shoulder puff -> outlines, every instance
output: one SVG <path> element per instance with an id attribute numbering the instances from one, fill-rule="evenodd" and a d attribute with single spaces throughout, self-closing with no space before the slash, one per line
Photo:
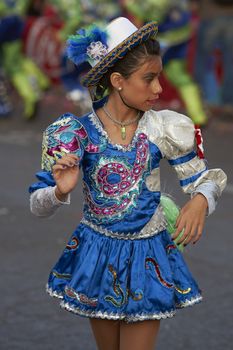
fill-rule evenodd
<path id="1" fill-rule="evenodd" d="M 43 170 L 50 171 L 52 167 L 55 163 L 57 159 L 68 153 L 72 153 L 76 154 L 81 159 L 83 155 L 83 148 L 81 144 L 80 139 L 84 140 L 88 137 L 86 131 L 83 126 L 77 118 L 73 114 L 66 113 L 58 118 L 55 122 L 48 126 L 43 133 L 42 150 L 42 164 L 41 166 Z"/>
<path id="2" fill-rule="evenodd" d="M 183 154 L 189 153 L 194 147 L 195 132 L 195 128 L 192 120 L 188 117 L 182 114 L 169 110 L 162 110 L 160 111 L 151 111 L 148 113 L 147 124 L 147 130 L 149 137 L 151 141 L 157 144 L 161 151 L 164 156 L 169 159 L 175 158 Z"/>

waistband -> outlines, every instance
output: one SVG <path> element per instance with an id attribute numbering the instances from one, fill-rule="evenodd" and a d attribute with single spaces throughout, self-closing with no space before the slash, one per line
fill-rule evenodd
<path id="1" fill-rule="evenodd" d="M 113 238 L 127 240 L 131 240 L 149 238 L 154 236 L 165 230 L 167 226 L 167 223 L 164 216 L 162 206 L 159 205 L 154 214 L 151 218 L 149 222 L 143 227 L 143 229 L 137 232 L 129 233 L 131 232 L 114 232 L 101 226 L 95 224 L 83 217 L 80 223 L 81 223 L 91 228 L 95 231 L 106 236 Z"/>

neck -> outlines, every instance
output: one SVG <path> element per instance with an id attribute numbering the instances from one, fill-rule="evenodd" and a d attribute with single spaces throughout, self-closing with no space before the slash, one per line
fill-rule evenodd
<path id="1" fill-rule="evenodd" d="M 120 94 L 121 93 L 115 92 L 117 93 L 112 93 L 109 97 L 107 102 L 106 105 L 107 108 L 114 118 L 123 123 L 123 122 L 127 120 L 134 119 L 137 115 L 139 111 L 133 107 L 131 107 L 125 102 Z"/>

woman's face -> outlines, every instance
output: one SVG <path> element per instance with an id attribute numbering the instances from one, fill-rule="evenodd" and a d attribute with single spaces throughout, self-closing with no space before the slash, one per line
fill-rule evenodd
<path id="1" fill-rule="evenodd" d="M 162 61 L 160 56 L 154 56 L 149 58 L 141 65 L 139 65 L 138 69 L 133 73 L 132 73 L 128 79 L 122 78 L 122 88 L 121 95 L 124 100 L 128 105 L 133 107 L 139 110 L 146 111 L 152 108 L 156 104 L 156 100 L 158 99 L 161 92 L 162 92 L 162 88 L 159 81 L 159 77 L 162 70 Z"/>

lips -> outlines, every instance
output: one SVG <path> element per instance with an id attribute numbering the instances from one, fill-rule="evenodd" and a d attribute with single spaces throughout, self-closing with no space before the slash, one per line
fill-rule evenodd
<path id="1" fill-rule="evenodd" d="M 147 100 L 148 103 L 154 105 L 152 104 L 156 104 L 158 97 L 155 98 L 150 100 Z"/>

